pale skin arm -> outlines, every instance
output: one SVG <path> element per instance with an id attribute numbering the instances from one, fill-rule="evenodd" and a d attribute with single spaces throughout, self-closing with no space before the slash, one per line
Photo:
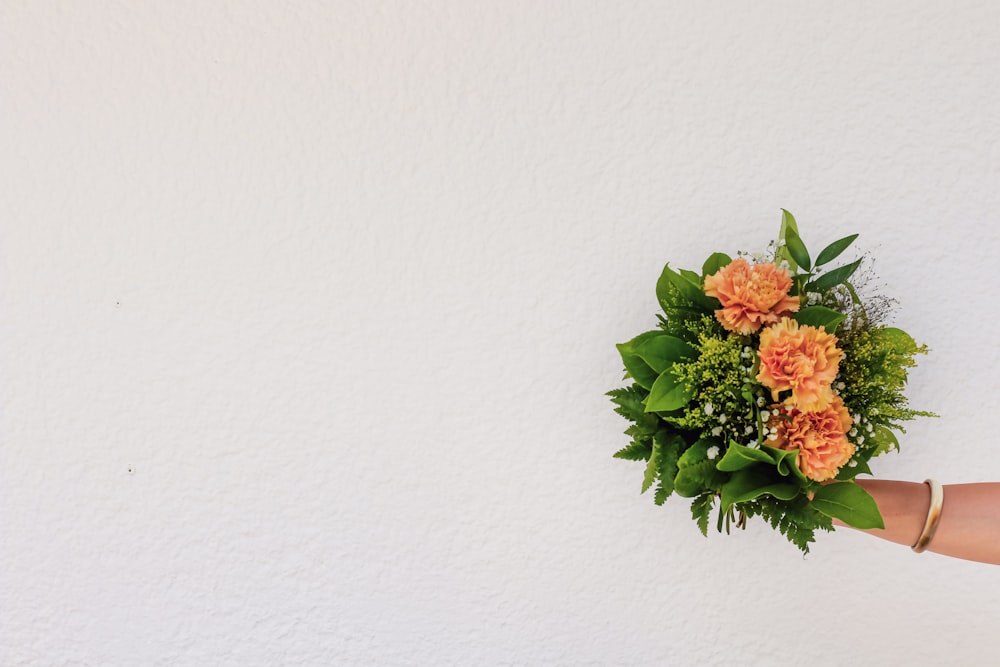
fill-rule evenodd
<path id="1" fill-rule="evenodd" d="M 976 483 L 944 486 L 944 501 L 937 531 L 926 550 L 958 558 L 1000 565 L 1000 483 Z M 922 531 L 930 503 L 930 492 L 928 484 L 886 480 L 857 480 L 874 498 L 884 519 L 885 529 L 871 529 L 863 531 L 895 543 L 910 546 L 914 544 Z"/>

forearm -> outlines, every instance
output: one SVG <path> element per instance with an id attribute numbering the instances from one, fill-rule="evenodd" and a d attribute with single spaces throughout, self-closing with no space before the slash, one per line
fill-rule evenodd
<path id="1" fill-rule="evenodd" d="M 926 550 L 954 557 L 1000 565 L 1000 483 L 945 485 L 941 516 L 934 536 Z M 930 491 L 927 484 L 884 480 L 858 480 L 858 484 L 872 494 L 883 516 L 885 529 L 872 529 L 864 531 L 892 542 L 912 546 L 922 531 L 930 503 Z"/>

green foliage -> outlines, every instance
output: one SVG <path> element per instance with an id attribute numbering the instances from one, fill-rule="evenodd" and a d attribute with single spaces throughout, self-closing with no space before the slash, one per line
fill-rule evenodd
<path id="1" fill-rule="evenodd" d="M 812 259 L 792 214 L 784 210 L 778 241 L 772 244 L 775 262 L 790 269 L 792 284 L 789 294 L 801 298 L 794 320 L 836 334 L 844 354 L 834 386 L 853 418 L 848 438 L 856 447 L 852 460 L 838 471 L 835 482 L 824 485 L 806 478 L 798 466 L 798 451 L 776 448 L 767 431 L 768 392 L 758 382 L 760 332 L 747 335 L 726 331 L 714 315 L 720 301 L 704 293 L 704 280 L 733 261 L 726 253 L 712 253 L 698 272 L 665 266 L 655 288 L 661 310 L 656 328 L 617 346 L 631 385 L 608 392 L 617 412 L 630 422 L 625 431 L 630 443 L 613 454 L 616 458 L 644 462 L 642 493 L 654 488 L 654 502 L 661 506 L 672 494 L 692 498 L 691 513 L 702 533 L 706 535 L 710 516 L 717 506 L 719 531 L 744 526 L 747 519 L 760 516 L 806 554 L 818 530 L 831 531 L 833 517 L 862 528 L 883 525 L 875 500 L 852 481 L 858 474 L 870 474 L 869 458 L 900 447 L 893 430 L 902 430 L 901 422 L 932 414 L 911 409 L 903 392 L 916 355 L 927 352 L 902 330 L 881 326 L 893 300 L 866 292 L 871 270 L 859 271 L 863 259 L 827 269 L 857 239 L 856 233 L 830 243 Z"/>
<path id="2" fill-rule="evenodd" d="M 639 356 L 657 373 L 662 373 L 678 361 L 693 357 L 696 351 L 683 340 L 658 331 L 659 335 L 652 336 L 642 342 L 636 349 Z"/>
<path id="3" fill-rule="evenodd" d="M 743 420 L 732 419 L 725 427 L 727 434 L 742 434 L 749 422 L 745 417 L 749 408 L 741 390 L 748 375 L 740 369 L 746 363 L 741 356 L 744 346 L 739 337 L 725 335 L 714 318 L 705 316 L 696 323 L 691 323 L 697 328 L 696 357 L 676 363 L 673 367 L 674 382 L 684 385 L 690 393 L 691 400 L 683 405 L 679 413 L 663 418 L 666 422 L 681 429 L 697 431 L 705 434 L 718 423 L 717 413 L 736 416 Z M 707 405 L 711 405 L 710 413 L 705 412 Z"/>
<path id="4" fill-rule="evenodd" d="M 678 461 L 685 443 L 683 439 L 675 434 L 669 435 L 664 431 L 659 431 L 654 438 L 655 447 L 659 450 L 657 458 L 657 465 L 658 483 L 655 491 L 654 500 L 657 505 L 662 505 L 665 501 L 674 491 L 674 481 L 678 473 Z"/>
<path id="5" fill-rule="evenodd" d="M 828 333 L 835 333 L 839 325 L 846 319 L 846 315 L 835 310 L 822 306 L 810 306 L 802 309 L 794 315 L 795 321 L 801 325 L 807 325 L 815 327 L 823 327 Z"/>
<path id="6" fill-rule="evenodd" d="M 922 416 L 936 416 L 932 413 L 910 409 L 904 391 L 908 378 L 908 370 L 916 366 L 916 354 L 927 354 L 927 348 L 916 344 L 913 339 L 899 329 L 880 327 L 854 329 L 842 337 L 840 344 L 845 354 L 841 361 L 839 379 L 844 384 L 839 395 L 857 418 L 855 426 L 863 441 L 854 440 L 860 449 L 869 450 L 867 455 L 878 455 L 900 446 L 891 429 L 905 431 L 901 423 Z"/>
<path id="7" fill-rule="evenodd" d="M 837 257 L 853 243 L 859 235 L 853 234 L 833 242 L 823 249 L 816 258 L 815 266 L 819 267 L 831 261 Z"/>
<path id="8" fill-rule="evenodd" d="M 658 316 L 660 329 L 666 333 L 690 342 L 696 341 L 696 335 L 692 333 L 691 323 L 701 320 L 706 313 L 711 313 L 714 306 L 708 308 L 701 302 L 696 302 L 687 297 L 683 291 L 673 281 L 665 280 L 661 278 L 656 287 L 657 298 L 664 314 Z"/>
<path id="9" fill-rule="evenodd" d="M 703 278 L 716 273 L 722 268 L 732 262 L 732 260 L 730 256 L 724 253 L 717 253 L 712 254 L 704 263 L 702 269 L 702 276 Z"/>
<path id="10" fill-rule="evenodd" d="M 879 510 L 873 498 L 863 488 L 852 482 L 839 482 L 822 486 L 817 489 L 811 503 L 815 510 L 829 517 L 839 519 L 847 524 L 859 529 L 884 528 L 884 523 Z"/>
<path id="11" fill-rule="evenodd" d="M 659 375 L 640 354 L 640 350 L 646 342 L 655 337 L 661 336 L 664 332 L 653 330 L 639 335 L 627 342 L 616 345 L 626 370 L 626 378 L 633 378 L 642 388 L 650 389 Z"/>
<path id="12" fill-rule="evenodd" d="M 642 486 L 641 493 L 645 493 L 652 485 L 655 481 L 659 471 L 658 462 L 660 448 L 656 446 L 655 442 L 645 470 Z"/>
<path id="13" fill-rule="evenodd" d="M 674 489 L 680 495 L 686 497 L 694 497 L 707 490 L 717 491 L 721 489 L 728 476 L 724 473 L 717 470 L 715 460 L 708 456 L 709 448 L 718 447 L 713 441 L 705 439 L 699 439 L 682 454 L 677 465 L 678 470 L 674 483 Z"/>
<path id="14" fill-rule="evenodd" d="M 805 496 L 800 495 L 786 502 L 769 496 L 762 496 L 739 507 L 747 517 L 760 516 L 804 553 L 808 553 L 810 544 L 815 541 L 816 530 L 833 531 L 832 520 L 814 509 Z"/>
<path id="15" fill-rule="evenodd" d="M 711 512 L 713 508 L 714 502 L 716 496 L 711 493 L 706 493 L 696 497 L 691 504 L 692 517 L 697 523 L 698 527 L 703 535 L 707 536 L 708 525 Z"/>
<path id="16" fill-rule="evenodd" d="M 646 410 L 650 412 L 668 412 L 678 410 L 686 406 L 691 400 L 694 394 L 691 385 L 679 378 L 676 372 L 671 368 L 661 373 L 650 390 L 650 396 L 647 402 Z"/>
<path id="17" fill-rule="evenodd" d="M 639 440 L 633 440 L 627 446 L 616 452 L 613 456 L 621 459 L 638 461 L 639 460 L 647 460 L 651 457 L 653 449 L 649 443 Z"/>
<path id="18" fill-rule="evenodd" d="M 798 228 L 795 218 L 789 211 L 782 209 L 782 220 L 778 237 L 778 247 L 775 254 L 775 260 L 779 263 L 783 261 L 787 263 L 793 272 L 797 270 L 798 266 L 793 254 L 790 250 L 787 243 L 787 238 L 791 234 L 799 238 Z"/>
<path id="19" fill-rule="evenodd" d="M 676 272 L 667 264 L 664 268 L 656 288 L 657 297 L 665 311 L 670 315 L 668 307 L 674 307 L 678 295 L 685 302 L 685 306 L 702 312 L 708 312 L 714 309 L 715 304 L 711 298 L 706 296 L 700 282 L 701 276 L 692 272 L 683 270 Z"/>
<path id="20" fill-rule="evenodd" d="M 814 292 L 822 292 L 833 288 L 848 280 L 854 273 L 862 263 L 863 259 L 859 259 L 849 264 L 836 268 L 822 275 L 806 285 L 806 290 Z"/>
<path id="21" fill-rule="evenodd" d="M 644 403 L 649 393 L 639 386 L 634 384 L 627 387 L 612 390 L 606 393 L 615 405 L 615 412 L 629 420 L 645 434 L 651 436 L 656 431 L 658 424 L 657 416 L 646 413 Z"/>

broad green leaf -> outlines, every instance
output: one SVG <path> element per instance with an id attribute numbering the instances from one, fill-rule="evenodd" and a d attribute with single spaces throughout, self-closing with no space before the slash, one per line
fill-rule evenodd
<path id="1" fill-rule="evenodd" d="M 849 525 L 859 529 L 884 528 L 884 523 L 876 503 L 870 494 L 858 485 L 852 482 L 837 482 L 821 486 L 816 490 L 811 505 L 815 510 L 829 517 L 838 519 Z"/>
<path id="2" fill-rule="evenodd" d="M 674 481 L 674 489 L 677 494 L 683 497 L 694 497 L 708 491 L 713 491 L 721 487 L 725 480 L 725 473 L 720 472 L 715 469 L 714 461 L 704 460 L 699 463 L 680 468 Z"/>
<path id="3" fill-rule="evenodd" d="M 638 356 L 651 368 L 658 374 L 663 372 L 676 362 L 694 355 L 696 350 L 681 339 L 668 335 L 659 335 L 645 340 L 635 347 Z"/>
<path id="4" fill-rule="evenodd" d="M 671 369 L 667 369 L 661 373 L 651 387 L 645 410 L 649 412 L 670 411 L 679 409 L 689 403 L 693 397 L 694 392 L 687 384 L 677 381 Z"/>
<path id="5" fill-rule="evenodd" d="M 718 445 L 715 441 L 702 438 L 691 445 L 681 456 L 677 463 L 678 472 L 674 482 L 674 490 L 682 497 L 693 497 L 719 488 L 726 478 L 725 474 L 716 470 L 714 460 L 708 459 L 708 451 L 710 447 Z"/>
<path id="6" fill-rule="evenodd" d="M 839 267 L 828 272 L 806 285 L 806 291 L 823 292 L 837 286 L 850 278 L 860 265 L 864 258 L 855 261 L 847 265 Z"/>
<path id="7" fill-rule="evenodd" d="M 717 446 L 716 441 L 706 438 L 700 438 L 691 445 L 682 455 L 678 461 L 678 467 L 682 469 L 707 460 L 708 449 L 713 446 Z"/>
<path id="8" fill-rule="evenodd" d="M 642 387 L 649 391 L 659 374 L 644 361 L 637 351 L 646 341 L 666 334 L 662 331 L 654 330 L 639 335 L 628 342 L 616 345 L 628 374 Z"/>
<path id="9" fill-rule="evenodd" d="M 807 325 L 815 327 L 823 327 L 827 333 L 834 333 L 839 325 L 847 316 L 835 310 L 822 306 L 810 306 L 802 309 L 793 316 L 796 322 L 802 325 Z"/>
<path id="10" fill-rule="evenodd" d="M 624 364 L 629 376 L 634 379 L 636 383 L 646 389 L 650 389 L 658 376 L 658 374 L 643 361 L 639 356 L 624 349 L 622 343 L 617 346 L 620 353 Z"/>
<path id="11" fill-rule="evenodd" d="M 790 500 L 800 493 L 799 487 L 794 484 L 774 481 L 759 465 L 758 467 L 737 471 L 732 476 L 722 487 L 721 496 L 723 510 L 727 509 L 734 504 L 751 500 L 763 495 L 770 495 L 781 500 Z"/>
<path id="12" fill-rule="evenodd" d="M 797 464 L 798 450 L 785 450 L 765 445 L 760 448 L 772 456 L 775 466 L 780 475 L 787 477 L 791 475 L 797 479 L 800 484 L 805 484 L 809 481 L 801 471 Z"/>
<path id="13" fill-rule="evenodd" d="M 705 262 L 702 269 L 702 275 L 707 277 L 716 273 L 722 268 L 733 262 L 730 256 L 724 253 L 717 253 L 712 254 Z"/>
<path id="14" fill-rule="evenodd" d="M 854 234 L 838 240 L 830 244 L 820 252 L 816 259 L 815 266 L 821 266 L 831 261 L 837 257 L 858 238 L 859 234 Z"/>
<path id="15" fill-rule="evenodd" d="M 891 344 L 896 351 L 903 354 L 908 353 L 917 347 L 916 343 L 912 337 L 903 330 L 893 327 L 887 327 L 874 330 L 875 334 L 880 338 Z"/>
<path id="16" fill-rule="evenodd" d="M 785 242 L 789 252 L 798 265 L 808 271 L 811 267 L 811 261 L 807 250 L 796 229 L 786 228 Z"/>
<path id="17" fill-rule="evenodd" d="M 864 474 L 867 475 L 872 475 L 869 465 L 866 461 L 858 461 L 854 467 L 844 466 L 839 472 L 836 477 L 837 480 L 844 481 L 852 480 L 858 475 Z"/>
<path id="18" fill-rule="evenodd" d="M 672 270 L 667 263 L 657 282 L 656 293 L 661 306 L 670 302 L 667 286 L 674 286 L 686 300 L 707 311 L 714 310 L 718 304 L 705 295 L 702 287 L 699 282 L 695 282 Z"/>
<path id="19" fill-rule="evenodd" d="M 767 453 L 760 450 L 744 446 L 733 441 L 731 441 L 725 454 L 716 466 L 718 470 L 730 472 L 733 472 L 747 468 L 759 463 L 764 463 L 773 465 L 774 461 Z"/>
<path id="20" fill-rule="evenodd" d="M 680 269 L 679 272 L 681 276 L 690 282 L 699 286 L 702 287 L 702 276 L 695 272 L 690 270 Z"/>

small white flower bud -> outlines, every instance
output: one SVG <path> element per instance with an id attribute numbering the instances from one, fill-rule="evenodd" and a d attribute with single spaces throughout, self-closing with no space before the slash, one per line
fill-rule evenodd
<path id="1" fill-rule="evenodd" d="M 716 459 L 719 455 L 720 451 L 718 446 L 714 446 L 709 447 L 706 453 L 708 458 L 708 459 L 712 460 Z"/>
<path id="2" fill-rule="evenodd" d="M 722 430 L 723 430 L 721 426 L 717 426 L 711 429 L 711 433 L 712 435 L 717 437 L 722 434 Z"/>
<path id="3" fill-rule="evenodd" d="M 709 403 L 706 403 L 703 409 L 704 409 L 705 414 L 709 416 L 713 414 L 714 408 L 713 404 L 711 402 L 707 402 Z"/>

